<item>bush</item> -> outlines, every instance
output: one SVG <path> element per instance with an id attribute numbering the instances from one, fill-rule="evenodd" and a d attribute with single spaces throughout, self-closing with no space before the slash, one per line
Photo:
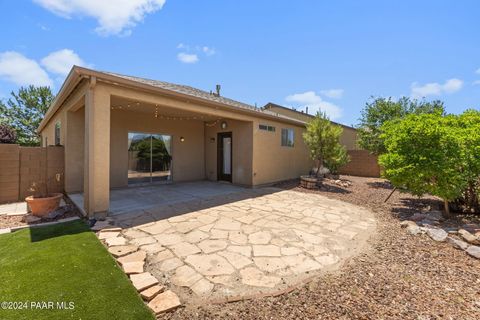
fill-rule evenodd
<path id="1" fill-rule="evenodd" d="M 379 156 L 379 162 L 384 168 L 383 176 L 390 180 L 394 186 L 405 189 L 414 194 L 420 196 L 427 193 L 442 198 L 445 204 L 445 213 L 449 215 L 449 202 L 464 197 L 466 192 L 471 194 L 473 189 L 474 197 L 478 202 L 478 182 L 480 175 L 480 111 L 468 111 L 459 116 L 451 115 L 445 116 L 440 113 L 426 114 L 412 114 L 407 116 L 402 120 L 387 121 L 382 127 L 382 138 L 387 152 Z"/>
<path id="2" fill-rule="evenodd" d="M 0 143 L 11 144 L 16 143 L 17 137 L 15 130 L 9 126 L 5 124 L 0 124 Z"/>
<path id="3" fill-rule="evenodd" d="M 316 175 L 318 175 L 324 165 L 334 174 L 338 173 L 338 169 L 349 161 L 349 159 L 345 148 L 339 141 L 341 135 L 344 129 L 341 126 L 332 124 L 332 123 L 325 114 L 319 113 L 307 124 L 306 132 L 303 135 L 304 140 L 310 152 L 310 155 L 313 160 L 317 161 L 318 165 Z"/>

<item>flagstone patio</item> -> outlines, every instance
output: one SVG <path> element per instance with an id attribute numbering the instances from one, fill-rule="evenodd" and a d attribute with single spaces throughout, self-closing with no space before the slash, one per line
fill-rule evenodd
<path id="1" fill-rule="evenodd" d="M 112 216 L 113 223 L 123 229 L 118 236 L 126 239 L 120 243 L 129 245 L 146 253 L 145 269 L 157 278 L 161 284 L 178 294 L 183 301 L 195 301 L 235 299 L 263 294 L 273 294 L 283 291 L 304 281 L 315 275 L 338 268 L 345 259 L 357 253 L 364 247 L 369 236 L 374 232 L 376 223 L 371 212 L 366 209 L 322 196 L 270 188 L 252 189 L 238 188 L 227 185 L 200 182 L 196 184 L 197 190 L 217 188 L 217 192 L 210 192 L 201 196 L 189 195 L 182 201 L 168 202 Z M 228 192 L 220 192 L 225 187 Z"/>

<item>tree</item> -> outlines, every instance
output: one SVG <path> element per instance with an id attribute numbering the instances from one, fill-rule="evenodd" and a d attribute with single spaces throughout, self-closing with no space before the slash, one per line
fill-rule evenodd
<path id="1" fill-rule="evenodd" d="M 422 114 L 411 114 L 402 119 L 398 119 L 386 122 L 381 128 L 382 133 L 380 137 L 383 141 L 386 152 L 379 157 L 379 162 L 384 168 L 383 175 L 392 182 L 394 186 L 402 188 L 416 195 L 431 194 L 444 199 L 445 214 L 449 215 L 449 202 L 461 197 L 468 188 L 470 183 L 478 182 L 480 175 L 480 161 L 479 157 L 480 145 L 480 112 L 469 111 L 459 116 L 451 115 L 445 116 L 441 112 Z M 478 201 L 478 188 L 475 194 Z"/>
<path id="2" fill-rule="evenodd" d="M 424 101 L 412 100 L 406 97 L 402 97 L 397 101 L 392 100 L 392 98 L 377 98 L 370 102 L 367 102 L 361 114 L 360 122 L 358 128 L 359 140 L 358 142 L 360 147 L 369 151 L 375 154 L 380 154 L 386 152 L 383 140 L 381 137 L 382 131 L 381 129 L 383 124 L 394 119 L 400 119 L 410 114 L 416 114 L 445 113 L 443 102 L 439 101 L 434 101 L 430 102 Z"/>
<path id="3" fill-rule="evenodd" d="M 340 144 L 339 140 L 343 130 L 341 126 L 332 124 L 331 122 L 325 113 L 317 113 L 315 117 L 307 124 L 306 132 L 303 133 L 303 138 L 310 152 L 310 155 L 313 160 L 317 162 L 317 167 L 316 176 L 319 173 L 321 168 L 325 165 L 333 173 L 337 173 L 339 167 L 347 163 L 349 160 L 344 146 Z"/>
<path id="4" fill-rule="evenodd" d="M 11 97 L 6 104 L 0 103 L 0 122 L 6 123 L 16 131 L 19 145 L 36 146 L 40 145 L 40 138 L 36 131 L 40 123 L 53 100 L 54 96 L 49 87 L 40 87 L 31 86 L 20 88 L 17 93 L 12 92 Z"/>
<path id="5" fill-rule="evenodd" d="M 11 144 L 16 143 L 16 139 L 17 139 L 15 130 L 14 130 L 9 126 L 6 124 L 4 124 L 0 123 L 0 143 Z"/>

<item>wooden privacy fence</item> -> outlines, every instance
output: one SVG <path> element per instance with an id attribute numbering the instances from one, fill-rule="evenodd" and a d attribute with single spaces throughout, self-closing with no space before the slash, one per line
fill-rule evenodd
<path id="1" fill-rule="evenodd" d="M 0 144 L 0 203 L 23 201 L 26 196 L 33 195 L 45 194 L 48 183 L 48 192 L 63 192 L 64 188 L 64 148 L 60 146 L 38 147 L 23 147 L 13 144 Z"/>
<path id="2" fill-rule="evenodd" d="M 348 153 L 350 157 L 350 162 L 344 166 L 340 168 L 339 172 L 340 174 L 357 176 L 368 177 L 380 177 L 380 167 L 378 164 L 378 157 L 372 154 L 366 150 L 349 150 Z"/>

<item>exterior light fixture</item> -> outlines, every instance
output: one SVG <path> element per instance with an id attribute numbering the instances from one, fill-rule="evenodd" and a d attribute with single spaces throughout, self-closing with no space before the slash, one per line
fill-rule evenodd
<path id="1" fill-rule="evenodd" d="M 181 138 L 180 136 L 180 142 L 184 142 L 185 140 L 186 139 L 182 136 Z"/>
<path id="2" fill-rule="evenodd" d="M 226 121 L 222 121 L 221 124 L 221 129 L 225 130 L 227 127 L 227 122 Z"/>

